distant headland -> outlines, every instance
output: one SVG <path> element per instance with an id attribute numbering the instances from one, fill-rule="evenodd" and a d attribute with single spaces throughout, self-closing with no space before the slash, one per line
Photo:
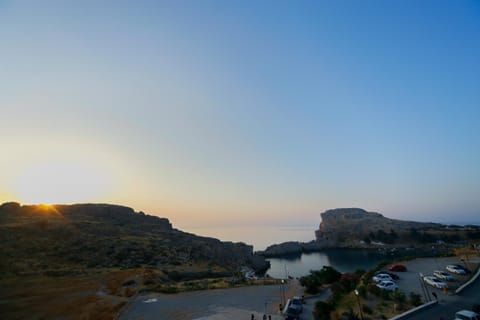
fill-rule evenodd
<path id="1" fill-rule="evenodd" d="M 278 256 L 297 253 L 318 251 L 327 248 L 345 248 L 374 249 L 383 248 L 387 249 L 400 248 L 412 248 L 423 249 L 435 246 L 439 248 L 449 248 L 465 244 L 469 241 L 480 240 L 480 226 L 472 225 L 461 226 L 427 222 L 406 221 L 388 218 L 379 213 L 371 212 L 358 208 L 336 208 L 321 213 L 321 222 L 319 227 L 315 232 L 315 240 L 306 243 L 302 242 L 286 242 L 269 246 L 266 250 L 258 253 L 268 257 Z"/>

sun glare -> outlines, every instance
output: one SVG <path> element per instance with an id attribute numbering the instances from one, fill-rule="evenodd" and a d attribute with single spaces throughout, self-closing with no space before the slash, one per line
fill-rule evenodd
<path id="1" fill-rule="evenodd" d="M 86 164 L 73 161 L 66 162 L 52 161 L 53 162 L 38 163 L 24 169 L 15 180 L 13 188 L 18 199 L 25 203 L 51 205 L 49 204 L 83 202 L 94 201 L 104 195 L 108 190 L 108 179 L 106 179 L 105 173 L 91 165 Z"/>

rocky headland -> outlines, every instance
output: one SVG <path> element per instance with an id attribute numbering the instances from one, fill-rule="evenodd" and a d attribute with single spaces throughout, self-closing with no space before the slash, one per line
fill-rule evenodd
<path id="1" fill-rule="evenodd" d="M 315 233 L 315 240 L 306 243 L 300 242 L 286 242 L 269 246 L 266 250 L 258 253 L 269 257 L 318 251 L 328 248 L 383 249 L 414 248 L 430 248 L 434 245 L 439 248 L 447 248 L 462 245 L 469 241 L 480 239 L 480 226 L 469 226 L 447 225 L 437 223 L 408 221 L 387 218 L 379 213 L 371 212 L 358 208 L 339 208 L 325 211 L 321 215 L 321 223 Z"/>

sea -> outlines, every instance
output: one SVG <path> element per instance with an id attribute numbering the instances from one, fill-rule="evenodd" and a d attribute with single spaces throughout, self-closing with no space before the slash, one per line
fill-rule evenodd
<path id="1" fill-rule="evenodd" d="M 265 273 L 272 277 L 279 279 L 285 279 L 289 277 L 301 277 L 309 274 L 311 270 L 319 270 L 324 266 L 330 266 L 341 272 L 353 272 L 359 269 L 368 270 L 374 267 L 383 261 L 393 260 L 400 256 L 396 253 L 387 251 L 352 249 L 325 249 L 319 252 L 305 253 L 294 255 L 288 255 L 269 259 L 271 267 Z"/>
<path id="2" fill-rule="evenodd" d="M 331 266 L 342 272 L 348 272 L 360 269 L 367 270 L 374 267 L 380 262 L 396 258 L 395 253 L 379 251 L 350 249 L 327 249 L 320 252 L 284 256 L 276 258 L 269 258 L 271 266 L 265 273 L 274 278 L 299 277 L 309 274 L 310 270 L 318 270 L 325 266 Z M 311 226 L 307 227 L 300 226 L 296 227 L 274 226 L 267 227 L 261 226 L 237 226 L 238 227 L 192 228 L 187 228 L 183 230 L 199 235 L 213 237 L 225 241 L 242 242 L 253 245 L 255 251 L 264 250 L 270 245 L 290 241 L 308 242 L 315 239 L 314 230 Z"/>

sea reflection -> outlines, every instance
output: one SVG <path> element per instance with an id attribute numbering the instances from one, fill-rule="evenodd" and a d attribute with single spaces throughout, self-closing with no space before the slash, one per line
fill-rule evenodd
<path id="1" fill-rule="evenodd" d="M 299 255 L 290 255 L 277 258 L 269 258 L 271 266 L 267 273 L 270 276 L 276 278 L 284 278 L 289 276 L 294 277 L 300 277 L 309 274 L 310 270 L 318 270 L 325 266 L 331 266 L 342 272 L 351 272 L 360 269 L 367 270 L 375 266 L 382 261 L 394 259 L 396 256 L 387 255 L 383 252 L 367 250 L 339 249 L 327 249 L 320 252 L 310 253 L 306 253 Z"/>

